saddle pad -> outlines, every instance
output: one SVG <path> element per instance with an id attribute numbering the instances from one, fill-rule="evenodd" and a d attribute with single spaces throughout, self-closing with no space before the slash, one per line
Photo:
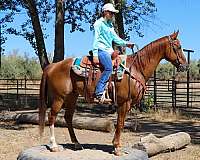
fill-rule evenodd
<path id="1" fill-rule="evenodd" d="M 79 76 L 86 77 L 88 76 L 88 72 L 90 68 L 86 68 L 81 66 L 82 58 L 84 57 L 76 57 L 78 58 L 74 58 L 74 61 L 72 65 L 72 69 L 75 73 L 79 75 Z M 121 64 L 122 64 L 124 65 L 119 65 L 119 67 L 117 69 L 117 79 L 119 80 L 123 78 L 123 75 L 125 71 L 125 68 L 121 66 L 125 66 L 126 64 L 126 55 L 120 55 L 121 60 Z M 94 67 L 94 71 L 97 72 L 99 71 L 100 72 L 99 68 Z M 114 75 L 116 72 L 113 67 L 113 71 L 112 74 Z"/>
<path id="2" fill-rule="evenodd" d="M 74 58 L 74 61 L 72 65 L 72 70 L 78 75 L 83 77 L 87 77 L 88 75 L 89 68 L 81 67 L 81 65 L 82 57 L 76 57 L 78 58 Z"/>

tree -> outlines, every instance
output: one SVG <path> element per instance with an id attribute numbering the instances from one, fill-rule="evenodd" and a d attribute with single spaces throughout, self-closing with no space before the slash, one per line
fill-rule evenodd
<path id="1" fill-rule="evenodd" d="M 21 28 L 19 29 L 18 30 L 16 26 L 11 27 L 7 25 L 6 33 L 11 34 L 12 34 L 19 36 L 23 36 L 26 40 L 30 41 L 29 42 L 35 50 L 35 53 L 38 55 L 40 62 L 42 68 L 45 68 L 49 63 L 47 56 L 44 40 L 44 36 L 43 34 L 41 22 L 47 22 L 49 21 L 49 17 L 47 12 L 45 11 L 52 8 L 51 4 L 49 3 L 45 0 L 41 0 L 40 2 L 36 2 L 35 0 L 23 0 L 19 1 L 15 0 L 2 0 L 1 4 L 2 8 L 3 11 L 7 11 L 8 13 L 2 18 L 0 22 L 4 24 L 13 22 L 16 15 L 18 15 L 23 12 L 27 12 L 28 18 L 26 19 L 25 17 L 25 21 L 21 23 Z M 38 8 L 46 8 L 43 10 L 38 10 L 36 6 L 38 6 Z M 41 18 L 38 18 L 40 14 Z"/>
<path id="2" fill-rule="evenodd" d="M 63 60 L 64 58 L 64 25 L 65 9 L 65 4 L 63 0 L 55 0 L 56 8 L 55 29 L 55 46 L 53 62 L 57 62 Z"/>
<path id="3" fill-rule="evenodd" d="M 157 11 L 155 4 L 153 1 L 153 0 L 120 0 L 105 0 L 105 3 L 109 3 L 108 2 L 115 4 L 116 7 L 119 11 L 115 18 L 116 20 L 116 28 L 118 33 L 121 38 L 126 39 L 130 39 L 129 34 L 131 31 L 135 31 L 138 36 L 142 37 L 144 36 L 142 28 L 145 23 L 151 23 L 151 20 L 153 13 Z"/>
<path id="4" fill-rule="evenodd" d="M 35 50 L 35 52 L 39 58 L 41 66 L 44 69 L 49 63 L 46 51 L 44 40 L 47 36 L 44 32 L 45 30 L 45 24 L 49 23 L 52 19 L 52 15 L 55 14 L 55 44 L 54 57 L 53 61 L 56 62 L 62 60 L 64 57 L 64 24 L 68 24 L 72 26 L 70 32 L 79 31 L 83 32 L 82 23 L 90 23 L 91 29 L 96 19 L 99 17 L 103 3 L 109 1 L 95 0 L 72 0 L 68 1 L 62 0 L 55 0 L 53 3 L 52 0 L 1 0 L 0 5 L 2 11 L 6 11 L 7 13 L 4 17 L 0 19 L 0 23 L 7 24 L 5 26 L 7 34 L 13 34 L 19 36 L 23 36 L 32 46 Z M 142 36 L 141 26 L 146 17 L 150 15 L 156 11 L 154 2 L 153 4 L 152 0 L 135 0 L 131 1 L 119 0 L 115 0 L 116 7 L 121 11 L 116 17 L 117 21 L 117 26 L 119 33 L 120 37 L 129 39 L 128 33 L 133 30 L 140 36 Z M 8 25 L 15 20 L 15 15 L 18 15 L 24 12 L 28 13 L 23 23 L 19 25 L 20 27 Z"/>

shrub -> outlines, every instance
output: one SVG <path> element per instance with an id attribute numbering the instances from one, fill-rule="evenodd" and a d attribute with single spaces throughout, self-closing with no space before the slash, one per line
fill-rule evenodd
<path id="1" fill-rule="evenodd" d="M 37 79 L 41 77 L 41 75 L 42 71 L 39 63 L 36 58 L 30 58 L 27 56 L 22 56 L 16 53 L 12 53 L 14 54 L 6 55 L 8 56 L 4 55 L 2 57 L 2 63 L 1 67 L 0 76 L 2 78 L 16 79 L 25 78 L 25 77 L 31 79 Z"/>

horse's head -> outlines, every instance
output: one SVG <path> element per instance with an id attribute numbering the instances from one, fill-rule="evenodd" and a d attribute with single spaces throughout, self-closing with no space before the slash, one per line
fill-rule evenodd
<path id="1" fill-rule="evenodd" d="M 178 31 L 168 36 L 169 46 L 167 53 L 166 51 L 165 59 L 169 61 L 176 67 L 178 72 L 182 72 L 187 70 L 188 68 L 188 64 L 184 55 L 183 51 L 181 47 L 180 41 L 177 38 L 179 31 Z"/>

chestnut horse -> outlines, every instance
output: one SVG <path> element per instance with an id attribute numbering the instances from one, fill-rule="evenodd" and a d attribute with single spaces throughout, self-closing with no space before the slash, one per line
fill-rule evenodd
<path id="1" fill-rule="evenodd" d="M 136 56 L 128 55 L 126 61 L 126 67 L 129 68 L 129 73 L 125 73 L 122 80 L 116 82 L 116 92 L 118 108 L 117 113 L 118 111 L 117 123 L 115 132 L 113 140 L 114 152 L 116 155 L 120 155 L 120 139 L 121 131 L 124 126 L 125 117 L 131 106 L 131 104 L 135 104 L 139 100 L 142 98 L 145 88 L 145 84 L 152 75 L 157 66 L 162 59 L 165 59 L 170 62 L 176 67 L 178 71 L 183 71 L 187 69 L 187 63 L 181 47 L 180 41 L 177 38 L 179 32 L 175 32 L 170 35 L 161 38 L 152 42 L 137 52 Z M 78 96 L 84 94 L 84 80 L 86 79 L 75 74 L 71 68 L 73 62 L 73 58 L 68 58 L 64 60 L 47 66 L 44 71 L 42 77 L 40 89 L 40 100 L 41 104 L 39 108 L 39 116 L 40 134 L 42 134 L 44 130 L 45 122 L 45 115 L 47 108 L 47 100 L 51 105 L 51 109 L 48 117 L 50 128 L 50 132 L 51 136 L 50 139 L 51 147 L 52 151 L 56 151 L 58 147 L 55 140 L 54 131 L 54 124 L 58 113 L 62 107 L 65 109 L 65 118 L 72 143 L 74 143 L 76 149 L 81 149 L 82 147 L 78 141 L 74 132 L 72 125 L 72 121 Z M 90 87 L 94 90 L 96 83 L 97 79 Z M 50 93 L 50 98 L 46 99 L 49 95 Z"/>

